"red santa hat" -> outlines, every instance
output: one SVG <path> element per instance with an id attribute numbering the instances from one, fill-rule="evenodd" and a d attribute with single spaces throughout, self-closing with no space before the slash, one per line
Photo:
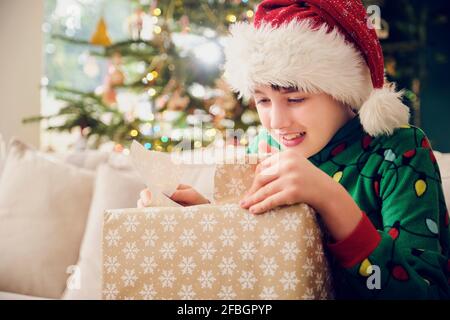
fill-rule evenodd
<path id="1" fill-rule="evenodd" d="M 259 5 L 256 11 L 253 25 L 241 22 L 232 25 L 225 46 L 225 78 L 233 90 L 248 99 L 256 85 L 275 85 L 283 87 L 296 87 L 300 90 L 311 93 L 325 92 L 337 100 L 358 110 L 362 126 L 367 133 L 373 136 L 392 133 L 394 129 L 409 123 L 409 108 L 402 103 L 402 92 L 397 92 L 394 84 L 385 84 L 383 53 L 375 30 L 370 24 L 366 10 L 360 0 L 264 0 Z"/>

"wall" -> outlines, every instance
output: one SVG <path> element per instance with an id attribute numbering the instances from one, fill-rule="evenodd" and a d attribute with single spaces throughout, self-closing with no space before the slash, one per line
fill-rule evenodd
<path id="1" fill-rule="evenodd" d="M 425 49 L 426 65 L 427 73 L 422 88 L 421 111 L 422 123 L 422 127 L 430 138 L 433 149 L 443 152 L 450 152 L 450 47 L 450 42 L 445 39 L 445 34 L 450 34 L 450 6 L 447 0 L 435 0 L 430 3 L 429 21 L 427 28 L 427 45 Z"/>
<path id="2" fill-rule="evenodd" d="M 35 123 L 24 125 L 21 122 L 24 117 L 36 115 L 40 113 L 40 81 L 43 69 L 42 52 L 43 35 L 41 29 L 44 12 L 44 0 L 0 0 L 0 132 L 6 141 L 12 136 L 16 136 L 37 147 L 39 146 L 39 125 Z"/>

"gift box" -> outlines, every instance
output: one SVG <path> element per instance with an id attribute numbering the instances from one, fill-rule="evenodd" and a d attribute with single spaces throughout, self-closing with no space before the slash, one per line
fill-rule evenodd
<path id="1" fill-rule="evenodd" d="M 237 204 L 243 194 L 251 185 L 254 175 L 255 163 L 239 164 L 219 164 L 216 168 L 214 178 L 214 200 L 212 204 L 185 207 L 155 207 L 136 209 L 106 210 L 104 217 L 103 240 L 103 299 L 329 299 L 333 297 L 331 275 L 323 247 L 321 230 L 313 209 L 305 204 L 280 207 L 261 215 L 252 215 Z"/>

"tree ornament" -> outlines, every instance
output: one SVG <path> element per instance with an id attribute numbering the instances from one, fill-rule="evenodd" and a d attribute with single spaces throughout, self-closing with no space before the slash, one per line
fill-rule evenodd
<path id="1" fill-rule="evenodd" d="M 90 41 L 92 45 L 97 45 L 107 47 L 111 45 L 111 43 L 112 43 L 108 34 L 107 27 L 106 23 L 103 17 L 101 17 L 97 25 L 96 30 L 92 36 Z"/>

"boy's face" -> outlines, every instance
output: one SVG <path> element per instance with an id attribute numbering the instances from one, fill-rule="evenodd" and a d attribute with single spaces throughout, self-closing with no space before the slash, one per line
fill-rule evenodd
<path id="1" fill-rule="evenodd" d="M 317 94 L 309 94 L 299 91 L 294 88 L 280 88 L 272 86 L 257 86 L 254 91 L 253 95 L 259 116 L 263 126 L 268 130 L 272 137 L 279 142 L 283 149 L 293 149 L 308 158 L 314 155 L 324 148 L 334 135 L 342 126 L 356 115 L 350 108 L 338 102 L 328 95 L 323 93 Z"/>

